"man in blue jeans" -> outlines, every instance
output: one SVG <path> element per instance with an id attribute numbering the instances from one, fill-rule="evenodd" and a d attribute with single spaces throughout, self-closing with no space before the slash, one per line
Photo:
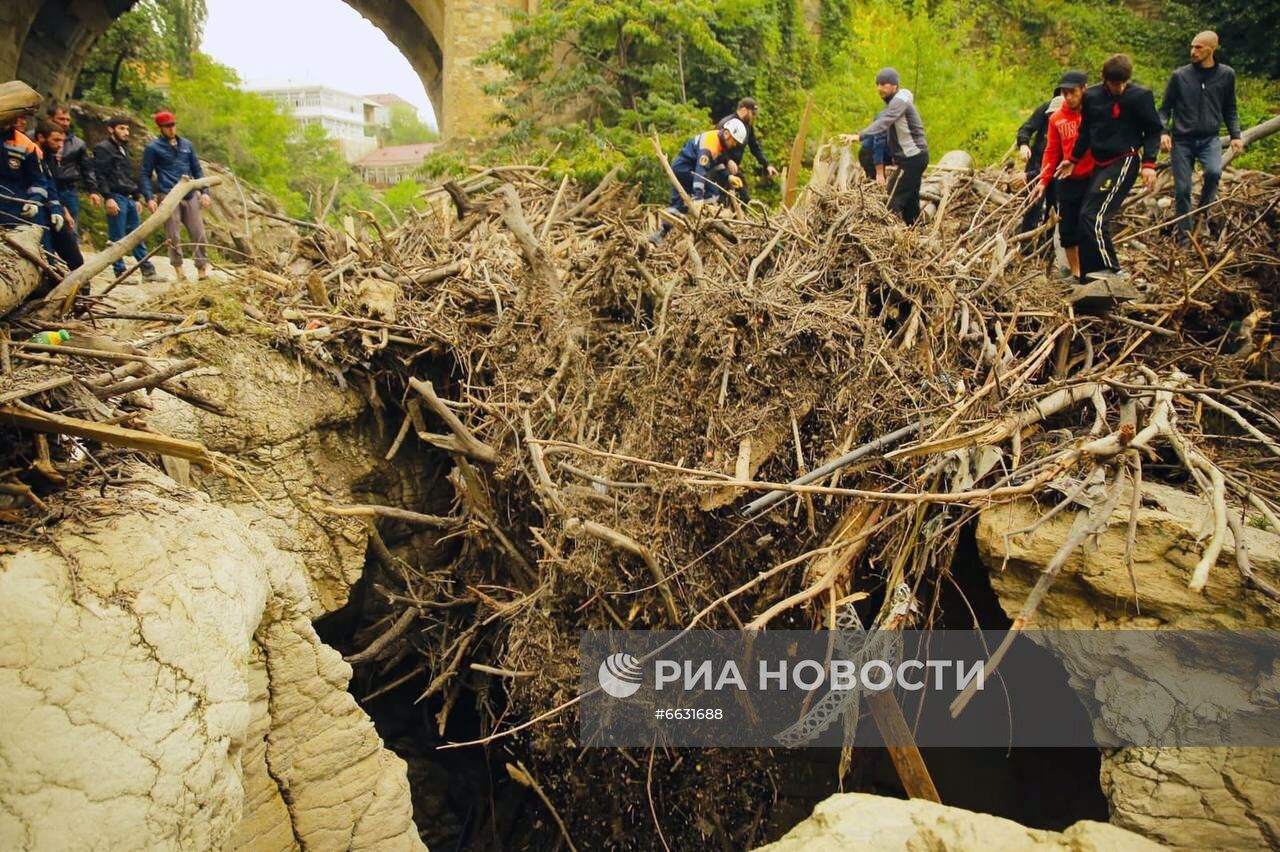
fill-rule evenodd
<path id="1" fill-rule="evenodd" d="M 1204 207 L 1214 201 L 1222 171 L 1222 149 L 1217 134 L 1225 122 L 1230 139 L 1230 147 L 1238 155 L 1244 148 L 1237 108 L 1234 69 L 1214 59 L 1219 39 L 1214 32 L 1204 31 L 1194 36 L 1190 48 L 1191 63 L 1177 69 L 1168 82 L 1159 114 L 1166 130 L 1161 139 L 1161 149 L 1172 152 L 1171 164 L 1175 182 L 1176 214 L 1185 217 L 1178 222 L 1181 233 L 1190 234 L 1195 224 L 1195 216 L 1186 216 L 1192 209 L 1192 174 L 1195 162 L 1199 161 L 1202 168 L 1202 190 L 1198 207 Z"/>
<path id="2" fill-rule="evenodd" d="M 140 207 L 142 195 L 137 179 L 138 171 L 134 168 L 127 146 L 130 133 L 129 118 L 115 115 L 107 122 L 107 138 L 94 147 L 94 162 L 97 185 L 104 194 L 109 238 L 113 242 L 118 242 L 140 226 Z M 148 256 L 144 240 L 132 250 L 134 258 L 141 262 Z M 150 261 L 141 263 L 143 278 L 150 279 L 156 278 L 156 271 Z M 112 265 L 118 277 L 125 272 L 125 264 L 123 258 Z"/>

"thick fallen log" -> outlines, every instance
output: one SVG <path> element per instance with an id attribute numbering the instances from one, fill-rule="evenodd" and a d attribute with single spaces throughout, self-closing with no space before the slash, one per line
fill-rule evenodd
<path id="1" fill-rule="evenodd" d="M 0 420 L 23 429 L 52 434 L 59 434 L 97 441 L 106 444 L 185 459 L 196 463 L 205 469 L 214 469 L 213 460 L 207 448 L 201 443 L 143 431 L 40 411 L 29 407 L 20 408 L 12 405 L 0 405 Z"/>
<path id="2" fill-rule="evenodd" d="M 47 314 L 60 315 L 68 312 L 81 286 L 88 283 L 93 277 L 116 261 L 122 259 L 149 236 L 159 230 L 178 207 L 182 199 L 190 192 L 221 184 L 222 178 L 215 176 L 193 180 L 185 177 L 167 194 L 154 213 L 142 222 L 141 226 L 119 241 L 112 244 L 69 275 L 43 299 L 41 311 Z"/>
<path id="3" fill-rule="evenodd" d="M 1280 114 L 1242 131 L 1241 137 L 1246 146 L 1280 131 Z M 1223 155 L 1223 166 L 1229 165 L 1236 156 L 1234 151 L 1226 150 Z M 1224 147 L 1228 145 L 1230 140 L 1226 137 L 1222 137 L 1221 141 Z"/>
<path id="4" fill-rule="evenodd" d="M 41 256 L 41 229 L 35 226 L 25 226 L 0 232 L 0 289 L 0 316 L 7 314 L 25 301 L 39 286 L 43 272 L 36 260 Z"/>

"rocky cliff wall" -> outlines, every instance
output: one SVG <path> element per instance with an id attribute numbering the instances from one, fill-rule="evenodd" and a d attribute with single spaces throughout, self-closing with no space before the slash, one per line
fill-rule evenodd
<path id="1" fill-rule="evenodd" d="M 123 471 L 128 484 L 101 495 L 96 487 L 67 494 L 64 519 L 43 538 L 0 549 L 0 716 L 7 721 L 0 728 L 0 845 L 10 848 L 420 849 L 402 760 L 384 749 L 370 721 L 346 690 L 351 668 L 317 638 L 308 616 L 314 610 L 300 558 L 281 551 L 231 511 L 139 464 Z"/>

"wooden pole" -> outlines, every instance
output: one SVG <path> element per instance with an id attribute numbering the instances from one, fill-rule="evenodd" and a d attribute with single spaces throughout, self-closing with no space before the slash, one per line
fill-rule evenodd
<path id="1" fill-rule="evenodd" d="M 1280 131 L 1280 114 L 1244 130 L 1240 136 L 1246 145 Z M 1227 150 L 1223 156 L 1223 166 L 1228 165 L 1236 156 L 1233 151 Z M 1224 136 L 1220 141 L 1225 146 L 1230 140 Z"/>
<path id="2" fill-rule="evenodd" d="M 39 432 L 68 435 L 112 445 L 186 459 L 208 469 L 212 469 L 213 461 L 206 447 L 198 442 L 117 426 L 7 405 L 0 405 L 0 422 L 7 422 L 19 428 Z"/>
<path id="3" fill-rule="evenodd" d="M 801 117 L 798 131 L 792 147 L 784 188 L 784 206 L 790 207 L 794 205 L 800 169 L 802 165 L 805 143 L 808 131 L 813 98 L 811 92 L 807 98 Z"/>
<path id="4" fill-rule="evenodd" d="M 941 803 L 940 797 L 906 720 L 892 692 L 866 692 L 866 697 L 878 729 L 886 742 L 886 746 L 896 771 L 909 797 Z"/>
<path id="5" fill-rule="evenodd" d="M 143 222 L 139 227 L 68 275 L 43 299 L 41 310 L 45 314 L 64 315 L 69 311 L 80 288 L 102 270 L 128 254 L 149 236 L 161 228 L 177 208 L 184 197 L 191 192 L 221 184 L 223 179 L 217 175 L 196 180 L 184 178 L 167 194 L 154 213 Z"/>

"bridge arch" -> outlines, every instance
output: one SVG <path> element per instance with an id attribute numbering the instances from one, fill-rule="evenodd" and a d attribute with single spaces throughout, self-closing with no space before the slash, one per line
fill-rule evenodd
<path id="1" fill-rule="evenodd" d="M 343 0 L 384 32 L 417 71 L 435 110 L 443 138 L 450 141 L 486 135 L 494 103 L 481 89 L 493 72 L 473 66 L 472 61 L 510 27 L 510 11 L 531 9 L 539 0 Z M 70 94 L 92 46 L 117 17 L 127 12 L 138 0 L 3 0 L 0 4 L 0 79 L 21 79 L 54 99 L 64 99 Z"/>

